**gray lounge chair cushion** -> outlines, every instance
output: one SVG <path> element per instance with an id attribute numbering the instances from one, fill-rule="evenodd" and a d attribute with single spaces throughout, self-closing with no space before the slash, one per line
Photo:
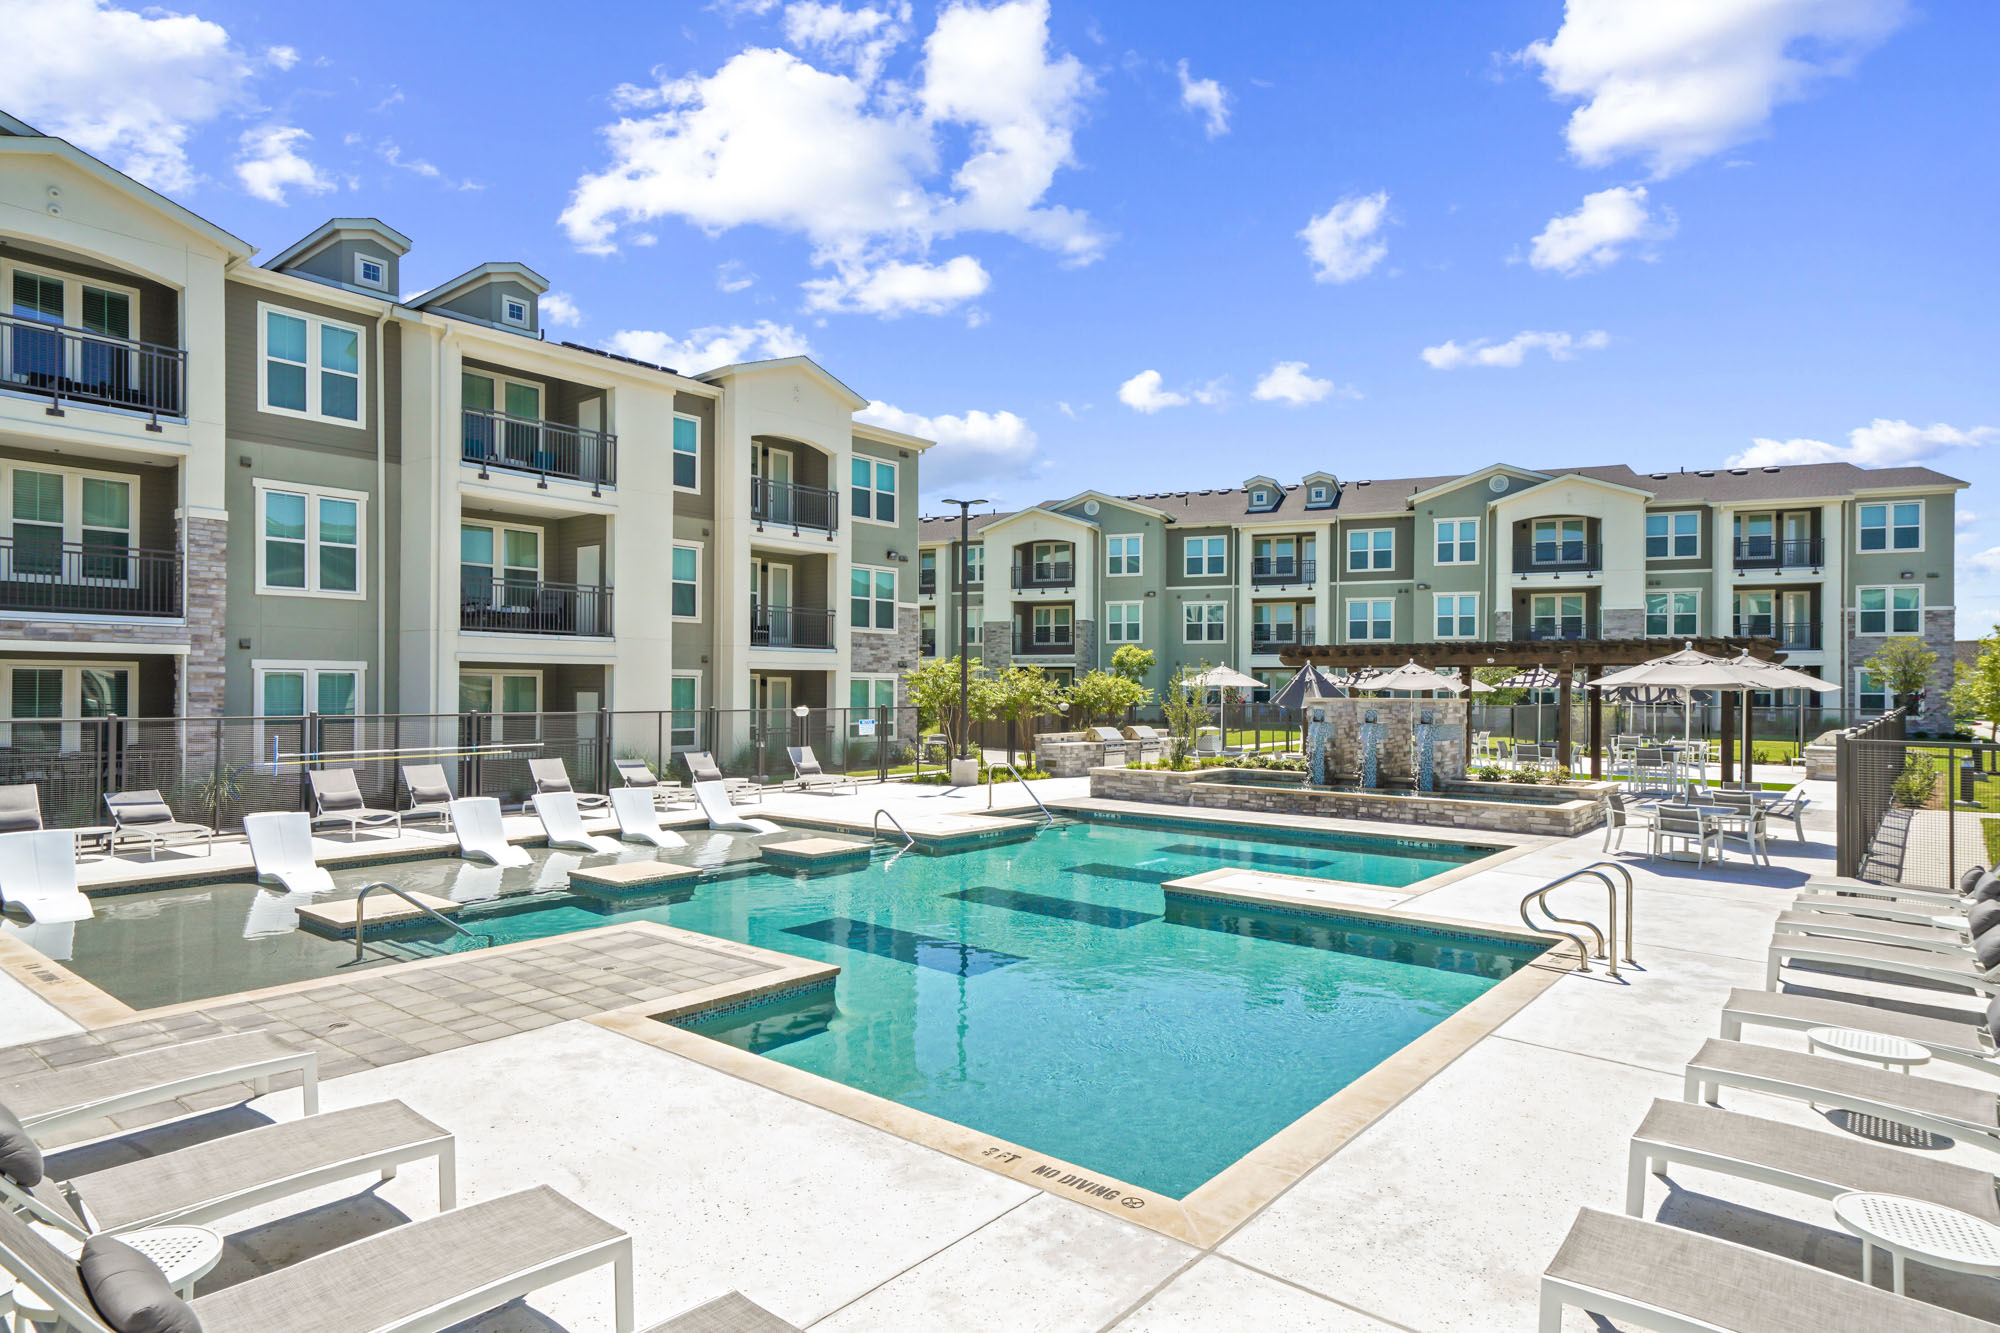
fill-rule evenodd
<path id="1" fill-rule="evenodd" d="M 118 794 L 105 798 L 117 824 L 128 826 L 174 822 L 172 811 L 158 790 L 150 789 Z"/>
<path id="2" fill-rule="evenodd" d="M 107 1236 L 96 1236 L 85 1243 L 78 1265 L 81 1280 L 100 1316 L 117 1333 L 201 1333 L 201 1324 L 191 1307 L 175 1295 L 161 1270 L 150 1260 L 125 1243 Z"/>
<path id="3" fill-rule="evenodd" d="M 1983 866 L 1973 866 L 1961 874 L 1958 890 L 1961 895 L 1970 895 L 1976 887 L 1979 881 L 1989 871 Z"/>
<path id="4" fill-rule="evenodd" d="M 689 752 L 682 756 L 693 781 L 700 782 L 723 781 L 723 774 L 711 756 L 705 753 L 700 754 Z"/>
<path id="5" fill-rule="evenodd" d="M 1976 937 L 1986 934 L 2000 923 L 2000 900 L 1989 899 L 1974 904 L 1968 914 L 1968 923 L 1972 934 Z"/>
<path id="6" fill-rule="evenodd" d="M 1988 1034 L 1994 1036 L 1996 1041 L 2000 1041 L 2000 996 L 1996 996 L 1989 1003 L 1986 1009 Z"/>
<path id="7" fill-rule="evenodd" d="M 453 799 L 449 782 L 441 765 L 413 765 L 403 767 L 404 782 L 414 804 L 444 804 Z"/>
<path id="8" fill-rule="evenodd" d="M 0 785 L 0 833 L 40 831 L 44 826 L 39 806 L 38 789 L 32 784 Z"/>
<path id="9" fill-rule="evenodd" d="M 32 1189 L 41 1183 L 44 1173 L 43 1156 L 39 1147 L 15 1115 L 4 1106 L 0 1104 L 0 1172 L 24 1189 Z"/>
<path id="10" fill-rule="evenodd" d="M 1989 870 L 1981 875 L 1970 892 L 1974 902 L 2000 898 L 2000 875 Z"/>
<path id="11" fill-rule="evenodd" d="M 2000 930 L 1993 930 L 1974 938 L 1974 953 L 1982 970 L 1990 970 L 2000 965 Z"/>

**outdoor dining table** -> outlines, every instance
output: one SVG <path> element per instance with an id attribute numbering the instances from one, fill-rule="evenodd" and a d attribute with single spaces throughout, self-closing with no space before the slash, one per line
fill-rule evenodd
<path id="1" fill-rule="evenodd" d="M 1663 807 L 1696 812 L 1706 820 L 1711 820 L 1727 829 L 1733 829 L 1740 826 L 1746 838 L 1746 847 L 1751 846 L 1748 840 L 1750 812 L 1736 806 L 1705 804 L 1692 804 L 1670 799 L 1653 799 L 1636 802 L 1637 807 L 1656 809 Z M 1718 842 L 1716 853 L 1718 865 L 1726 856 L 1726 847 Z M 1753 848 L 1749 853 L 1754 866 L 1757 859 Z"/>

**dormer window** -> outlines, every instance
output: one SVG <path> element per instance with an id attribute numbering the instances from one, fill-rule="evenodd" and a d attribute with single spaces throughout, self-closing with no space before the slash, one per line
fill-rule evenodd
<path id="1" fill-rule="evenodd" d="M 502 322 L 515 327 L 526 328 L 529 321 L 529 306 L 527 301 L 518 297 L 506 296 L 502 298 Z"/>
<path id="2" fill-rule="evenodd" d="M 1270 494 L 1267 490 L 1260 488 L 1251 492 L 1251 503 L 1254 508 L 1268 508 L 1270 504 Z"/>
<path id="3" fill-rule="evenodd" d="M 1327 501 L 1328 495 L 1326 486 L 1314 485 L 1309 492 L 1309 501 L 1313 504 L 1323 504 Z"/>
<path id="4" fill-rule="evenodd" d="M 378 290 L 385 290 L 387 285 L 386 266 L 382 260 L 366 255 L 357 255 L 355 265 L 355 281 L 358 285 Z"/>

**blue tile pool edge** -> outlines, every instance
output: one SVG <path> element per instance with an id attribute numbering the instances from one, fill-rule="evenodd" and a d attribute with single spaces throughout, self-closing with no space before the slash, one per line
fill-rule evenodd
<path id="1" fill-rule="evenodd" d="M 1513 947 L 1535 947 L 1538 954 L 1563 942 L 1500 926 L 1475 930 L 1465 926 L 1446 925 L 1434 919 L 1344 905 L 1316 905 L 1281 899 L 1267 899 L 1234 892 L 1205 892 L 1198 888 L 1161 886 L 1165 896 L 1281 915 L 1331 919 L 1364 928 L 1389 929 L 1471 943 Z"/>

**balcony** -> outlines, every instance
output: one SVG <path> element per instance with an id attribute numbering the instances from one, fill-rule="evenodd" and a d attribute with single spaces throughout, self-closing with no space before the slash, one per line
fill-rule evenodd
<path id="1" fill-rule="evenodd" d="M 1768 536 L 1737 537 L 1734 541 L 1734 564 L 1737 569 L 1818 569 L 1824 566 L 1824 540 L 1819 538 L 1803 539 L 1780 539 Z"/>
<path id="2" fill-rule="evenodd" d="M 1580 572 L 1597 572 L 1602 570 L 1602 543 L 1573 540 L 1549 540 L 1519 544 L 1514 547 L 1513 570 L 1517 575 L 1528 574 Z"/>
<path id="3" fill-rule="evenodd" d="M 935 657 L 937 653 L 937 633 L 934 629 L 920 631 L 920 656 L 927 657 Z"/>
<path id="4" fill-rule="evenodd" d="M 548 583 L 518 578 L 505 578 L 489 581 L 477 579 L 461 580 L 461 630 L 549 636 L 608 637 L 612 632 L 612 589 L 603 586 Z"/>
<path id="5" fill-rule="evenodd" d="M 1025 635 L 1017 632 L 1014 639 L 1013 652 L 1015 656 L 1054 655 L 1069 655 L 1075 652 L 1074 639 L 1069 629 L 1065 627 L 1059 631 L 1045 631 Z"/>
<path id="6" fill-rule="evenodd" d="M 761 533 L 769 526 L 789 529 L 794 537 L 806 532 L 823 533 L 830 541 L 838 528 L 840 499 L 838 491 L 758 477 L 752 477 L 751 515 Z"/>
<path id="7" fill-rule="evenodd" d="M 1252 623 L 1252 652 L 1257 653 L 1277 653 L 1298 645 L 1313 645 L 1316 641 L 1316 631 L 1311 627 L 1302 628 L 1289 623 Z"/>
<path id="8" fill-rule="evenodd" d="M 1074 586 L 1072 563 L 1066 561 L 1016 565 L 1012 568 L 1013 586 L 1015 590 L 1069 589 Z"/>
<path id="9" fill-rule="evenodd" d="M 1738 636 L 1770 638 L 1775 639 L 1783 649 L 1797 651 L 1818 651 L 1821 647 L 1821 625 L 1815 621 L 1781 621 L 1771 616 L 1754 615 L 1735 617 L 1733 633 Z"/>
<path id="10" fill-rule="evenodd" d="M 538 419 L 513 416 L 496 410 L 464 408 L 463 415 L 463 458 L 480 465 L 482 478 L 492 469 L 536 475 L 539 487 L 546 488 L 550 477 L 591 484 L 595 495 L 604 485 L 615 484 L 616 435 Z"/>
<path id="11" fill-rule="evenodd" d="M 1316 577 L 1316 561 L 1312 559 L 1296 559 L 1292 557 L 1255 557 L 1251 562 L 1251 580 L 1253 585 L 1278 585 L 1311 584 Z"/>
<path id="12" fill-rule="evenodd" d="M 834 613 L 831 609 L 764 605 L 752 602 L 750 640 L 751 647 L 820 650 L 833 648 Z"/>
<path id="13" fill-rule="evenodd" d="M 934 595 L 937 590 L 937 574 L 935 569 L 924 569 L 919 571 L 918 580 L 918 595 Z"/>
<path id="14" fill-rule="evenodd" d="M 36 530 L 17 524 L 13 536 L 0 536 L 0 612 L 15 614 L 58 614 L 157 617 L 177 617 L 181 614 L 182 560 L 178 552 L 39 539 L 29 534 Z"/>
<path id="15" fill-rule="evenodd" d="M 1513 640 L 1534 642 L 1594 639 L 1599 637 L 1597 618 L 1593 616 L 1530 617 L 1527 622 L 1514 630 Z"/>
<path id="16" fill-rule="evenodd" d="M 63 416 L 65 403 L 133 411 L 149 416 L 148 430 L 159 430 L 160 417 L 180 417 L 184 411 L 185 354 L 184 350 L 58 326 L 10 315 L 0 315 L 0 385 L 49 397 L 48 415 Z"/>

